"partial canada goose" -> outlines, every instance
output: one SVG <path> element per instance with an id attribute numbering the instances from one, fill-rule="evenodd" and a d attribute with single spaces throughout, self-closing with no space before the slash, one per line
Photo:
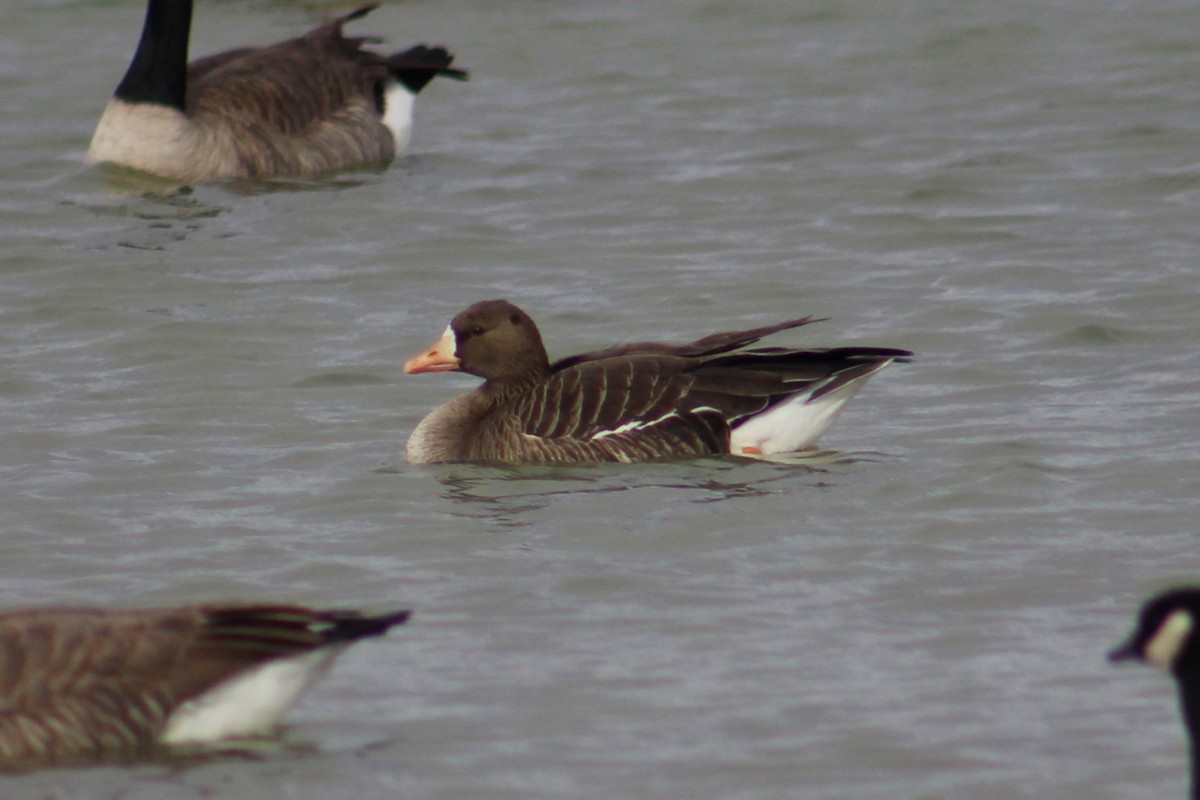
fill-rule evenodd
<path id="1" fill-rule="evenodd" d="M 1182 714 L 1190 742 L 1193 800 L 1200 800 L 1200 640 L 1197 636 L 1197 624 L 1200 620 L 1200 588 L 1179 588 L 1162 593 L 1146 602 L 1140 612 L 1135 629 L 1126 642 L 1111 651 L 1108 656 L 1110 661 L 1137 660 L 1154 666 L 1174 676 L 1179 688 Z"/>
<path id="2" fill-rule="evenodd" d="M 377 7 L 368 5 L 324 23 L 303 36 L 269 46 L 234 49 L 186 63 L 193 0 L 149 0 L 144 25 L 134 58 L 98 123 L 88 153 L 88 163 L 111 162 L 177 181 L 192 182 L 217 178 L 319 174 L 359 165 L 386 164 L 408 147 L 414 96 L 437 74 L 465 81 L 467 72 L 449 67 L 454 57 L 443 48 L 420 45 L 387 57 L 362 48 L 367 38 L 344 38 L 342 26 Z"/>
<path id="3" fill-rule="evenodd" d="M 869 377 L 893 361 L 913 355 L 907 350 L 867 347 L 804 350 L 776 347 L 740 350 L 770 334 L 818 321 L 809 316 L 755 329 L 713 334 L 686 345 L 640 343 L 618 346 L 550 362 L 537 327 L 525 312 L 503 299 L 478 302 L 455 316 L 440 341 L 405 364 L 405 373 L 460 371 L 484 378 L 486 383 L 438 408 L 421 421 L 408 440 L 407 457 L 413 463 L 460 461 L 559 463 L 602 461 L 626 462 L 728 453 L 750 456 L 788 452 L 812 446 Z"/>
<path id="4" fill-rule="evenodd" d="M 267 734 L 340 652 L 357 639 L 381 635 L 408 618 L 408 610 L 378 615 L 271 605 L 209 605 L 125 611 L 61 608 L 16 610 L 0 614 L 0 770 L 141 758 L 165 746 L 210 743 L 221 739 Z"/>

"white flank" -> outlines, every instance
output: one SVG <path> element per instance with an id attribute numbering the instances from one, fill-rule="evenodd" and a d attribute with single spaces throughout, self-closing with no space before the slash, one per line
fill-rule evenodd
<path id="1" fill-rule="evenodd" d="M 402 84 L 391 80 L 385 92 L 385 109 L 383 117 L 383 123 L 392 133 L 395 142 L 396 158 L 404 155 L 408 148 L 411 137 L 412 129 L 413 110 L 416 96 Z"/>
<path id="2" fill-rule="evenodd" d="M 196 698 L 181 705 L 170 717 L 160 741 L 167 744 L 204 743 L 224 739 L 268 734 L 284 715 L 311 686 L 345 645 L 333 645 L 298 656 L 270 661 L 240 674 Z"/>
<path id="3" fill-rule="evenodd" d="M 1145 661 L 1169 673 L 1173 664 L 1186 642 L 1194 626 L 1194 621 L 1190 612 L 1180 609 L 1169 615 L 1148 642 L 1145 648 Z"/>
<path id="4" fill-rule="evenodd" d="M 648 428 L 670 419 L 680 417 L 677 412 L 672 411 L 660 417 L 650 421 L 645 421 L 639 420 L 626 423 L 614 429 L 600 431 L 594 434 L 590 438 L 592 441 L 634 430 L 640 430 Z"/>
<path id="5" fill-rule="evenodd" d="M 735 455 L 788 453 L 812 446 L 834 423 L 848 401 L 854 397 L 866 382 L 867 374 L 816 400 L 811 399 L 812 391 L 806 391 L 796 394 L 765 412 L 750 418 L 732 431 L 729 451 Z"/>

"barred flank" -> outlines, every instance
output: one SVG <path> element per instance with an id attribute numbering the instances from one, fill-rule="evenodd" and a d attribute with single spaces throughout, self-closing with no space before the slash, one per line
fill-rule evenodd
<path id="1" fill-rule="evenodd" d="M 229 605 L 122 611 L 87 609 L 37 609 L 0 614 L 0 769 L 24 769 L 42 765 L 80 763 L 104 759 L 127 760 L 153 751 L 172 713 L 181 705 L 247 669 L 266 662 L 365 637 L 379 635 L 407 618 L 408 611 L 374 616 L 351 611 L 322 611 L 293 606 Z"/>

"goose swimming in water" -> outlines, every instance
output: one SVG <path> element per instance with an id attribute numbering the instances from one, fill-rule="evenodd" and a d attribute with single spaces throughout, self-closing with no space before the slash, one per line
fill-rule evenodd
<path id="1" fill-rule="evenodd" d="M 622 345 L 550 362 L 537 327 L 527 313 L 504 299 L 478 302 L 455 316 L 440 341 L 405 364 L 407 374 L 460 371 L 485 378 L 484 384 L 438 408 L 422 420 L 408 439 L 407 454 L 410 463 L 461 461 L 545 463 L 624 462 L 721 454 L 755 456 L 789 452 L 812 446 L 869 378 L 895 360 L 906 360 L 913 353 L 893 348 L 855 347 L 810 350 L 776 347 L 741 349 L 768 335 L 818 321 L 809 316 L 753 329 L 714 334 L 685 345 L 646 343 Z"/>
<path id="2" fill-rule="evenodd" d="M 409 618 L 408 610 L 371 616 L 354 611 L 315 610 L 298 606 L 230 604 L 120 611 L 72 608 L 42 608 L 0 612 L 0 770 L 16 770 L 145 757 L 173 745 L 202 745 L 233 737 L 267 734 L 341 652 L 357 640 L 380 635 Z"/>
<path id="3" fill-rule="evenodd" d="M 244 47 L 186 62 L 193 0 L 149 0 L 141 37 L 132 62 L 98 122 L 88 153 L 88 163 L 109 162 L 185 183 L 222 178 L 315 175 L 362 165 L 383 165 L 405 152 L 410 137 L 414 96 L 437 75 L 465 81 L 467 72 L 450 67 L 454 57 L 442 47 L 416 46 L 388 57 L 362 48 L 368 39 L 343 37 L 342 26 L 377 7 L 368 5 L 322 24 L 303 36 L 265 47 Z"/>
<path id="4" fill-rule="evenodd" d="M 1161 669 L 1174 677 L 1178 686 L 1183 720 L 1190 744 L 1192 780 L 1191 798 L 1200 800 L 1200 627 L 1200 588 L 1187 587 L 1164 592 L 1146 602 L 1140 612 L 1134 631 L 1126 641 L 1109 653 L 1109 660 L 1114 662 L 1130 660 L 1143 662 Z"/>

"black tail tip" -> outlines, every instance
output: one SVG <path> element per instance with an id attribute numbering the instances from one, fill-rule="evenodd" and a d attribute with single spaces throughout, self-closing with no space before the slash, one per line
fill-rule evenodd
<path id="1" fill-rule="evenodd" d="M 368 4 L 355 9 L 337 18 L 343 23 L 359 19 L 365 16 L 371 12 L 379 8 L 380 3 L 377 2 Z"/>
<path id="2" fill-rule="evenodd" d="M 391 72 L 394 78 L 416 94 L 435 77 L 439 76 L 462 81 L 468 80 L 469 74 L 466 70 L 450 67 L 455 57 L 444 47 L 421 44 L 389 57 Z"/>
<path id="3" fill-rule="evenodd" d="M 403 624 L 411 617 L 411 610 L 402 610 L 380 614 L 364 614 L 357 612 L 335 612 L 332 619 L 333 627 L 328 634 L 328 641 L 350 641 L 383 635 L 393 627 Z"/>

